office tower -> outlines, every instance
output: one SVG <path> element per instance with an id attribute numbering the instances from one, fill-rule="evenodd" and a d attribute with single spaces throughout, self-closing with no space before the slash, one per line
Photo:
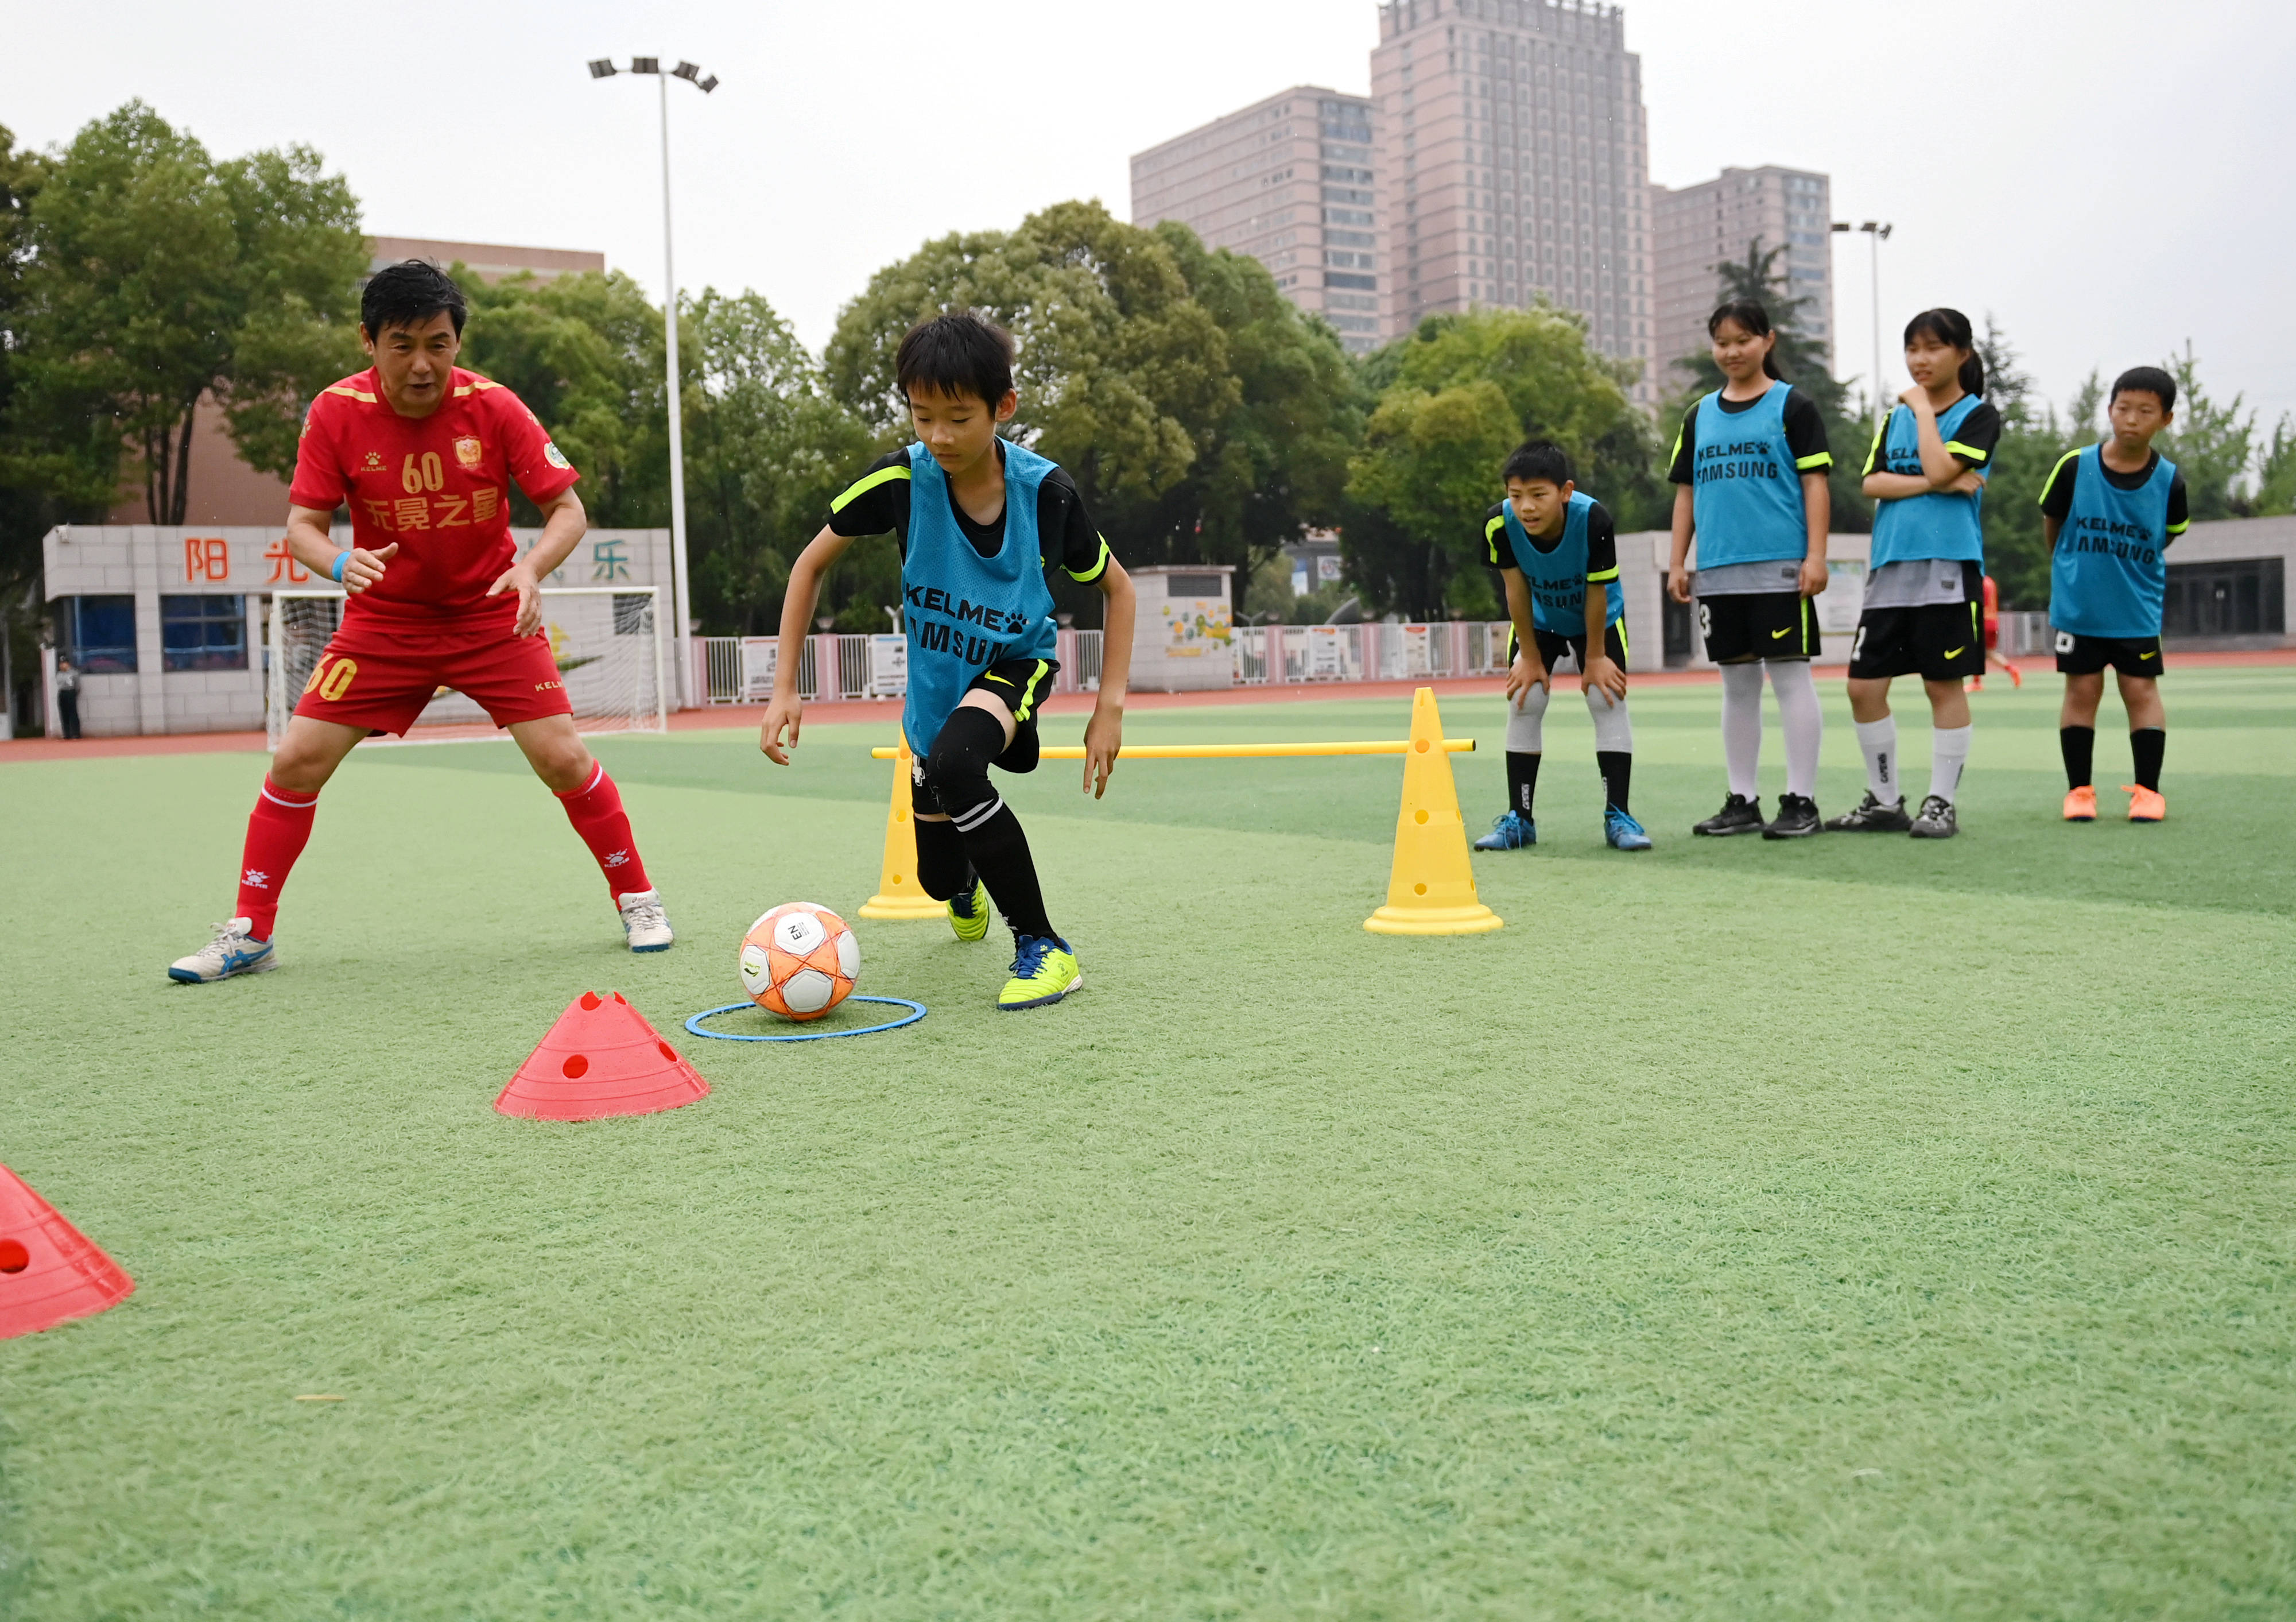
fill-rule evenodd
<path id="1" fill-rule="evenodd" d="M 1296 306 L 1324 315 L 1350 350 L 1366 352 L 1382 342 L 1386 328 L 1380 295 L 1373 127 L 1368 99 L 1313 86 L 1298 86 L 1131 157 L 1132 222 L 1146 227 L 1168 218 L 1188 225 L 1211 247 L 1229 249 L 1260 260 Z"/>
<path id="2" fill-rule="evenodd" d="M 1673 365 L 1677 358 L 1708 351 L 1707 320 L 1719 300 L 1717 266 L 1726 260 L 1744 261 L 1751 243 L 1782 250 L 1773 272 L 1784 279 L 1789 296 L 1810 298 L 1797 316 L 1800 332 L 1824 344 L 1830 369 L 1834 358 L 1833 289 L 1831 271 L 1829 178 L 1824 175 L 1767 165 L 1758 169 L 1726 169 L 1718 177 L 1680 189 L 1652 186 L 1652 277 L 1654 297 L 1654 350 L 1661 394 L 1685 387 L 1689 375 Z"/>
<path id="3" fill-rule="evenodd" d="M 1586 315 L 1590 344 L 1603 354 L 1644 363 L 1633 398 L 1652 403 L 1651 307 L 1647 265 L 1647 150 L 1637 55 L 1626 50 L 1621 8 L 1579 0 L 1390 0 L 1380 7 L 1380 40 L 1372 55 L 1373 104 L 1378 113 L 1378 192 L 1387 251 L 1389 329 L 1400 334 L 1426 315 L 1491 305 L 1524 306 L 1541 297 Z"/>

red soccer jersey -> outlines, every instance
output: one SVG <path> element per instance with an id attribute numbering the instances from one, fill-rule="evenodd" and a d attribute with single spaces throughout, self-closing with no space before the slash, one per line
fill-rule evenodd
<path id="1" fill-rule="evenodd" d="M 353 545 L 373 551 L 398 543 L 381 580 L 355 597 L 346 610 L 405 619 L 464 614 L 497 606 L 505 617 L 515 615 L 515 593 L 488 600 L 485 591 L 517 558 L 509 527 L 507 489 L 512 479 L 538 505 L 570 488 L 578 475 L 528 408 L 505 388 L 459 366 L 453 371 L 449 396 L 428 418 L 402 417 L 383 399 L 373 368 L 324 389 L 307 413 L 290 497 L 294 505 L 325 511 L 347 502 L 352 515 Z"/>

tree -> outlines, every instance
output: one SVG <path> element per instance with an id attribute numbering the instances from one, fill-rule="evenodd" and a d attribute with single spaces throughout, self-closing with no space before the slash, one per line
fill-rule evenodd
<path id="1" fill-rule="evenodd" d="M 2296 419 L 2284 413 L 2259 458 L 2258 486 L 2252 504 L 2255 515 L 2278 515 L 2296 513 Z"/>
<path id="2" fill-rule="evenodd" d="M 1148 231 L 1114 219 L 1099 203 L 1065 202 L 1029 217 L 1015 231 L 952 235 L 880 271 L 842 317 L 824 358 L 830 392 L 890 444 L 906 438 L 906 404 L 893 391 L 893 358 L 902 335 L 919 320 L 955 309 L 972 309 L 1004 325 L 1014 337 L 1020 408 L 1009 432 L 1066 467 L 1119 556 L 1136 562 L 1234 564 L 1245 580 L 1288 539 L 1341 515 L 1347 455 L 1358 435 L 1365 400 L 1334 333 L 1291 305 L 1257 261 L 1204 247 L 1192 231 L 1170 223 Z M 1056 579 L 1055 594 L 1084 621 L 1097 613 L 1098 594 L 1070 591 Z"/>
<path id="3" fill-rule="evenodd" d="M 343 179 L 324 175 L 318 154 L 301 145 L 220 163 L 138 101 L 85 128 L 48 162 L 29 216 L 33 255 L 23 279 L 23 336 L 10 422 L 21 450 L 49 469 L 52 486 L 86 501 L 119 487 L 125 452 L 137 457 L 152 523 L 181 523 L 188 498 L 187 465 L 195 414 L 203 399 L 217 403 L 243 457 L 266 472 L 291 473 L 302 411 L 313 394 L 357 364 L 355 291 L 366 262 L 356 202 Z"/>
<path id="4" fill-rule="evenodd" d="M 2178 392 L 2174 425 L 2155 440 L 2161 454 L 2177 464 L 2185 479 L 2191 518 L 2197 522 L 2239 516 L 2243 506 L 2241 483 L 2249 472 L 2254 452 L 2255 415 L 2243 412 L 2244 395 L 2236 395 L 2227 403 L 2220 403 L 2206 392 L 2199 374 L 2197 359 L 2189 342 L 2182 355 L 2169 357 L 2164 366 L 2177 380 Z"/>
<path id="5" fill-rule="evenodd" d="M 1789 280 L 1776 269 L 1783 247 L 1764 248 L 1758 236 L 1749 243 L 1744 260 L 1725 260 L 1717 266 L 1717 304 L 1743 299 L 1760 303 L 1768 313 L 1777 338 L 1772 356 L 1782 379 L 1808 395 L 1820 412 L 1834 461 L 1828 479 L 1833 529 L 1842 533 L 1870 531 L 1873 507 L 1862 492 L 1862 472 L 1873 424 L 1850 413 L 1848 390 L 1830 372 L 1825 342 L 1806 333 L 1806 312 L 1816 301 L 1814 295 L 1792 293 Z M 1669 442 L 1693 399 L 1720 389 L 1726 381 L 1708 350 L 1676 359 L 1672 367 L 1691 379 L 1684 391 L 1660 408 L 1660 424 Z"/>
<path id="6" fill-rule="evenodd" d="M 1981 508 L 1987 569 L 1996 580 L 2004 609 L 2046 608 L 2050 592 L 2051 556 L 2045 540 L 2038 501 L 2049 475 L 2065 451 L 2095 438 L 2094 432 L 2069 432 L 2046 400 L 2038 399 L 2013 345 L 1989 312 L 1977 346 L 1987 373 L 1984 398 L 2000 412 L 2004 429 L 1992 457 Z M 2087 415 L 2093 421 L 2095 410 L 2091 403 Z"/>
<path id="7" fill-rule="evenodd" d="M 1653 468 L 1657 453 L 1648 422 L 1627 398 L 1631 366 L 1599 355 L 1587 345 L 1583 317 L 1543 302 L 1531 308 L 1430 317 L 1375 361 L 1394 380 L 1382 391 L 1350 470 L 1349 498 L 1357 509 L 1341 531 L 1349 580 L 1372 606 L 1419 617 L 1437 613 L 1447 604 L 1460 612 L 1495 612 L 1496 601 L 1482 573 L 1481 515 L 1501 489 L 1499 467 L 1508 451 L 1526 438 L 1551 439 L 1570 457 L 1583 488 L 1609 505 L 1622 531 L 1649 525 L 1664 508 Z"/>

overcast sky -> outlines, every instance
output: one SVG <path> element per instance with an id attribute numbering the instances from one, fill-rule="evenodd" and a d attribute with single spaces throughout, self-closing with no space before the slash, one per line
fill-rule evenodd
<path id="1" fill-rule="evenodd" d="M 1090 195 L 1128 215 L 1128 154 L 1295 82 L 1365 90 L 1375 0 L 1007 0 L 995 7 L 878 0 L 865 5 L 481 0 L 348 6 L 275 0 L 96 0 L 78 5 L 12 6 L 0 74 L 0 123 L 43 147 L 135 95 L 225 155 L 292 141 L 312 144 L 350 180 L 374 233 L 599 250 L 658 293 L 662 279 L 655 90 L 650 79 L 588 80 L 586 59 L 643 52 L 693 58 L 725 81 L 712 96 L 670 86 L 680 283 L 761 290 L 816 348 L 873 269 L 947 230 L 1008 226 L 1041 204 Z M 1829 172 L 1838 215 L 1893 222 L 1880 268 L 1884 329 L 1931 303 L 1995 315 L 2050 396 L 2063 401 L 2093 366 L 2111 373 L 2194 343 L 2215 392 L 2244 391 L 2267 423 L 2296 406 L 2296 320 L 2286 307 L 2296 245 L 2288 167 L 2296 145 L 2296 8 L 2280 0 L 1994 0 L 1987 4 L 1843 0 L 1631 0 L 1627 38 L 1642 58 L 1654 181 L 1686 185 L 1727 166 L 1776 162 Z M 1835 239 L 1842 374 L 1871 370 L 1866 240 Z"/>

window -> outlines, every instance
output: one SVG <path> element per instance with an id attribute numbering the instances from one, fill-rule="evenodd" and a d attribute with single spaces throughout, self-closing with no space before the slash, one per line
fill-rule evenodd
<path id="1" fill-rule="evenodd" d="M 160 599 L 161 641 L 164 670 L 173 671 L 247 670 L 248 666 L 244 597 L 238 595 L 163 596 Z"/>
<path id="2" fill-rule="evenodd" d="M 132 595 L 68 597 L 61 601 L 59 657 L 69 658 L 77 669 L 86 673 L 134 673 L 138 670 L 134 603 Z"/>

